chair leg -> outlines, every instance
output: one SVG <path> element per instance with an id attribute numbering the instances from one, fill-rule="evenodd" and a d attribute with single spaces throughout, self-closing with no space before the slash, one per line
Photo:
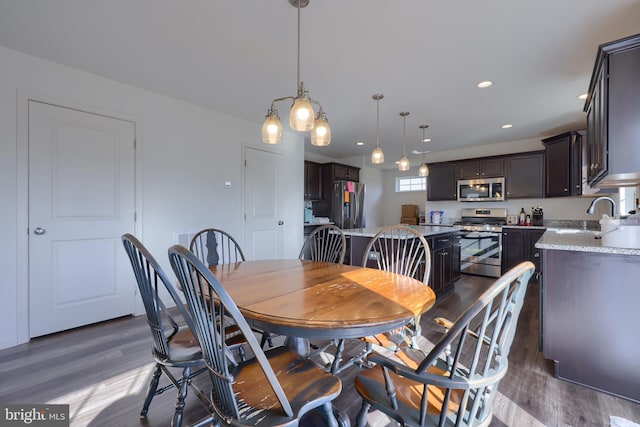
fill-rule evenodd
<path id="1" fill-rule="evenodd" d="M 177 400 L 175 407 L 175 411 L 171 425 L 173 427 L 180 427 L 183 416 L 184 409 L 185 405 L 185 401 L 187 394 L 190 380 L 191 368 L 186 366 L 183 371 L 182 377 L 180 381 L 180 386 L 178 391 Z"/>
<path id="2" fill-rule="evenodd" d="M 147 394 L 145 398 L 142 410 L 140 414 L 141 417 L 146 417 L 150 404 L 152 400 L 155 395 L 159 382 L 160 377 L 162 372 L 160 364 L 156 364 L 153 374 L 152 378 L 149 384 Z"/>
<path id="3" fill-rule="evenodd" d="M 357 416 L 356 421 L 356 427 L 365 427 L 367 422 L 367 414 L 371 406 L 370 404 L 363 400 L 363 404 L 360 411 Z"/>

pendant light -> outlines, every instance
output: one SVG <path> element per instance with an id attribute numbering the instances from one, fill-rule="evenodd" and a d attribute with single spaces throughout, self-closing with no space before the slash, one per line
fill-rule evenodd
<path id="1" fill-rule="evenodd" d="M 425 143 L 430 141 L 430 139 L 426 139 L 425 132 L 428 127 L 428 125 L 424 124 L 422 124 L 418 127 L 423 130 L 422 131 L 423 154 L 423 161 L 419 169 L 419 176 L 426 177 L 429 175 L 429 169 L 425 159 L 426 150 L 424 149 L 424 145 Z"/>
<path id="2" fill-rule="evenodd" d="M 377 109 L 376 132 L 376 146 L 372 152 L 371 156 L 371 160 L 372 164 L 382 164 L 384 161 L 384 155 L 383 151 L 380 147 L 379 138 L 379 101 L 384 98 L 384 94 L 376 94 L 371 97 L 377 102 Z"/>
<path id="3" fill-rule="evenodd" d="M 270 144 L 279 144 L 282 140 L 282 127 L 279 116 L 274 104 L 277 102 L 285 100 L 292 100 L 292 105 L 289 116 L 289 124 L 292 129 L 303 132 L 311 131 L 311 144 L 318 146 L 325 146 L 330 144 L 331 140 L 331 130 L 326 116 L 320 103 L 310 98 L 309 94 L 300 78 L 300 14 L 300 10 L 308 5 L 309 0 L 289 0 L 290 4 L 298 9 L 297 52 L 297 97 L 290 96 L 279 98 L 273 100 L 269 109 L 262 128 L 262 136 L 263 142 Z M 319 109 L 316 116 L 312 104 L 316 104 Z"/>
<path id="4" fill-rule="evenodd" d="M 398 114 L 403 118 L 403 154 L 398 163 L 399 169 L 401 171 L 406 171 L 410 169 L 410 162 L 406 154 L 406 116 L 410 114 L 409 112 L 402 112 Z"/>

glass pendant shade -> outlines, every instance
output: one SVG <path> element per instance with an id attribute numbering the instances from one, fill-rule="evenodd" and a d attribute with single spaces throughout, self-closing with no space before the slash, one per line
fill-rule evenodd
<path id="1" fill-rule="evenodd" d="M 293 130 L 306 132 L 313 129 L 315 120 L 314 117 L 314 111 L 309 98 L 303 95 L 295 98 L 294 102 L 291 108 L 290 115 L 290 125 Z"/>
<path id="2" fill-rule="evenodd" d="M 271 110 L 265 119 L 262 129 L 262 139 L 264 143 L 271 144 L 278 144 L 282 142 L 283 134 L 283 129 L 279 117 L 275 111 Z"/>
<path id="3" fill-rule="evenodd" d="M 371 156 L 371 160 L 372 164 L 382 164 L 384 161 L 384 154 L 382 149 L 379 146 L 373 149 Z"/>
<path id="4" fill-rule="evenodd" d="M 312 130 L 311 135 L 311 141 L 312 145 L 319 146 L 325 146 L 330 145 L 331 139 L 331 130 L 327 119 L 323 112 L 319 112 L 315 120 L 315 124 Z"/>
<path id="5" fill-rule="evenodd" d="M 400 115 L 403 119 L 403 154 L 398 163 L 399 171 L 408 171 L 410 168 L 410 162 L 406 154 L 406 116 L 410 114 L 409 112 L 401 112 Z"/>
<path id="6" fill-rule="evenodd" d="M 410 168 L 410 162 L 406 154 L 403 154 L 399 161 L 399 170 L 402 171 L 408 171 Z"/>
<path id="7" fill-rule="evenodd" d="M 420 166 L 419 171 L 419 176 L 426 177 L 429 175 L 429 169 L 426 163 L 424 163 Z"/>
<path id="8" fill-rule="evenodd" d="M 376 111 L 377 109 L 376 118 L 376 146 L 372 152 L 371 157 L 371 164 L 380 164 L 384 163 L 384 151 L 380 148 L 379 137 L 379 101 L 384 98 L 384 94 L 373 94 L 372 99 L 376 101 Z"/>

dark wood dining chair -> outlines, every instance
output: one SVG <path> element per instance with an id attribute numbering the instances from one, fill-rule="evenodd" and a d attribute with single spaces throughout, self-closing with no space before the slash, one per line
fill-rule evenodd
<path id="1" fill-rule="evenodd" d="M 190 242 L 189 249 L 204 263 L 209 267 L 222 264 L 226 264 L 245 261 L 245 256 L 240 246 L 233 236 L 223 230 L 215 228 L 207 228 L 200 231 L 194 235 Z"/>
<path id="2" fill-rule="evenodd" d="M 426 285 L 429 277 L 431 261 L 429 245 L 425 238 L 414 229 L 403 225 L 396 225 L 383 228 L 374 235 L 366 246 L 362 261 L 362 267 L 374 268 L 419 279 Z M 365 346 L 358 354 L 346 361 L 342 360 L 345 344 L 345 340 L 336 340 L 334 357 L 330 369 L 332 373 L 338 373 L 351 366 L 360 363 L 373 349 L 375 345 L 395 351 L 402 345 L 415 346 L 416 339 L 421 334 L 419 322 L 421 318 L 417 317 L 407 325 L 382 334 L 362 338 Z"/>
<path id="3" fill-rule="evenodd" d="M 340 228 L 332 224 L 325 224 L 314 229 L 306 239 L 299 254 L 299 259 L 304 259 L 325 262 L 336 263 L 343 264 L 346 252 L 346 237 Z"/>
<path id="4" fill-rule="evenodd" d="M 303 359 L 287 347 L 275 347 L 265 351 L 261 347 L 247 322 L 230 296 L 209 269 L 193 254 L 182 246 L 176 245 L 169 249 L 169 257 L 171 265 L 182 286 L 188 306 L 195 323 L 196 334 L 201 344 L 204 359 L 212 381 L 211 398 L 215 425 L 278 426 L 296 426 L 302 415 L 318 407 L 330 426 L 337 426 L 337 421 L 333 414 L 332 401 L 341 393 L 341 380 L 325 372 L 308 359 Z M 231 364 L 225 354 L 226 342 L 221 338 L 228 317 L 237 325 L 245 338 L 254 357 L 237 365 Z"/>
<path id="5" fill-rule="evenodd" d="M 132 234 L 124 234 L 121 241 L 130 260 L 144 306 L 153 341 L 152 355 L 156 362 L 140 416 L 146 417 L 153 397 L 175 387 L 178 391 L 177 400 L 171 426 L 177 427 L 181 425 L 186 397 L 190 385 L 199 399 L 207 409 L 211 405 L 206 395 L 191 382 L 194 377 L 206 371 L 200 345 L 193 332 L 195 327 L 192 319 L 166 275 L 155 259 L 141 242 Z M 160 297 L 162 290 L 166 290 L 175 304 L 178 313 L 176 317 L 172 316 Z M 159 389 L 160 378 L 163 373 L 169 380 L 169 384 Z M 182 370 L 180 379 L 175 377 L 169 368 L 177 368 Z M 182 325 L 177 321 L 178 317 L 182 317 Z"/>
<path id="6" fill-rule="evenodd" d="M 361 266 L 378 268 L 378 269 L 415 278 L 427 285 L 430 276 L 431 262 L 430 247 L 423 235 L 413 228 L 403 225 L 392 225 L 384 228 L 377 232 L 365 248 Z M 373 344 L 396 350 L 399 345 L 415 345 L 416 338 L 421 335 L 420 326 L 420 318 L 416 317 L 407 325 L 390 332 L 371 337 L 366 337 L 365 340 Z"/>
<path id="7" fill-rule="evenodd" d="M 405 348 L 391 356 L 373 353 L 367 359 L 376 366 L 357 375 L 354 382 L 356 391 L 363 398 L 363 405 L 357 417 L 357 426 L 362 427 L 366 425 L 368 412 L 372 408 L 380 411 L 405 426 L 488 426 L 492 418 L 492 404 L 497 392 L 500 381 L 506 374 L 508 367 L 508 358 L 529 281 L 535 269 L 534 264 L 528 261 L 520 264 L 499 278 L 453 322 L 449 323 L 445 333 L 427 355 L 413 348 Z"/>
<path id="8" fill-rule="evenodd" d="M 245 261 L 245 256 L 240 246 L 233 236 L 223 230 L 216 228 L 208 228 L 201 230 L 191 238 L 189 250 L 193 253 L 206 265 L 210 267 L 223 264 L 227 264 Z M 257 332 L 262 333 L 262 346 L 268 343 L 270 347 L 273 346 L 273 335 L 266 332 L 253 329 Z"/>

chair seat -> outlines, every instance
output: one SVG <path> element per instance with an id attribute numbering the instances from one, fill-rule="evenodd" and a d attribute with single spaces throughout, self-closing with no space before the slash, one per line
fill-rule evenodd
<path id="1" fill-rule="evenodd" d="M 287 417 L 282 410 L 260 365 L 253 359 L 239 364 L 235 372 L 234 392 L 240 405 L 246 408 L 243 414 L 243 420 L 246 425 L 262 425 L 266 426 L 285 425 L 297 419 L 311 408 L 318 407 L 322 401 L 329 402 L 338 396 L 341 391 L 341 382 L 337 377 L 327 374 L 308 359 L 302 359 L 295 353 L 284 347 L 277 347 L 264 352 L 273 368 L 293 409 L 294 417 Z"/>
<path id="2" fill-rule="evenodd" d="M 202 354 L 200 345 L 193 333 L 188 326 L 182 326 L 172 337 L 168 339 L 168 344 L 170 349 L 169 354 L 171 354 L 171 363 L 177 365 L 181 363 L 187 363 L 199 360 L 202 361 Z M 166 358 L 161 360 L 166 363 Z"/>
<path id="3" fill-rule="evenodd" d="M 419 425 L 419 415 L 424 386 L 423 382 L 414 381 L 406 377 L 400 376 L 389 370 L 388 372 L 397 394 L 398 404 L 398 413 L 402 414 L 406 423 L 410 425 Z M 355 379 L 355 389 L 368 400 L 381 402 L 389 400 L 382 369 L 370 369 L 359 374 Z M 446 389 L 428 384 L 429 401 L 427 413 L 434 415 L 433 424 L 435 426 L 442 409 Z M 448 408 L 450 414 L 458 410 L 464 390 L 452 390 Z M 430 366 L 426 372 L 438 375 L 446 375 L 448 371 L 436 366 Z M 411 367 L 418 366 L 413 359 L 400 356 L 401 361 Z"/>

